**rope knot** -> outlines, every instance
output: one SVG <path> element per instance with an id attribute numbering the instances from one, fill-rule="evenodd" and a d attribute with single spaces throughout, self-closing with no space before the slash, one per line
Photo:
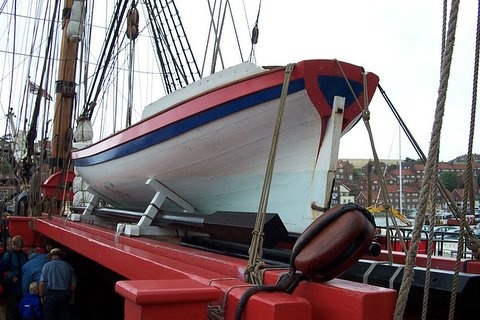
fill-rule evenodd
<path id="1" fill-rule="evenodd" d="M 370 120 L 370 111 L 368 110 L 364 110 L 363 113 L 363 119 L 366 120 Z"/>

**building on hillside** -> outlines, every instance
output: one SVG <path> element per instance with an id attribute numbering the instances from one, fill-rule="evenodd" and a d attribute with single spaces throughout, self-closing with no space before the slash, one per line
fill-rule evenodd
<path id="1" fill-rule="evenodd" d="M 387 185 L 388 199 L 390 201 L 390 205 L 394 208 L 403 213 L 406 212 L 411 212 L 415 211 L 418 207 L 418 205 L 420 194 L 419 190 L 413 186 L 405 186 L 401 189 L 396 185 Z M 367 207 L 376 204 L 382 204 L 386 202 L 384 193 L 381 191 L 372 191 L 370 195 L 371 202 L 369 204 L 369 195 L 367 189 L 359 193 L 355 199 L 355 202 L 363 206 Z"/>
<path id="2" fill-rule="evenodd" d="M 337 180 L 339 180 L 343 182 L 350 182 L 354 180 L 354 176 L 353 172 L 354 170 L 354 166 L 348 161 L 339 160 L 337 163 L 336 174 L 335 176 Z"/>
<path id="3" fill-rule="evenodd" d="M 463 183 L 464 177 L 467 171 L 467 167 L 466 163 L 457 163 L 443 162 L 439 162 L 438 167 L 438 173 L 439 175 L 443 173 L 450 172 L 454 173 L 457 177 L 459 184 Z M 479 188 L 480 182 L 479 184 L 480 174 L 480 162 L 474 162 L 472 165 L 472 174 L 474 178 L 473 181 L 473 188 Z M 424 164 L 418 163 L 412 164 L 412 168 L 413 173 L 420 182 L 423 177 L 425 168 Z"/>
<path id="4" fill-rule="evenodd" d="M 369 190 L 374 191 L 378 191 L 381 187 L 381 177 L 376 175 L 372 175 L 369 179 L 368 175 L 363 175 L 359 180 L 359 190 L 361 191 L 365 191 Z M 396 185 L 396 179 L 389 174 L 388 174 L 384 177 L 386 185 Z"/>
<path id="5" fill-rule="evenodd" d="M 395 184 L 399 185 L 402 184 L 404 185 L 409 184 L 414 184 L 418 185 L 422 178 L 423 177 L 419 177 L 418 173 L 413 170 L 410 168 L 406 168 L 401 170 L 399 169 L 394 169 L 389 172 L 391 176 L 391 177 L 395 179 Z"/>
<path id="6" fill-rule="evenodd" d="M 456 206 L 461 209 L 463 208 L 464 199 L 465 195 L 465 189 L 456 189 L 452 191 L 452 198 L 454 201 Z M 474 209 L 479 209 L 480 207 L 480 195 L 478 190 L 476 190 L 478 191 L 473 193 L 474 203 Z M 469 209 L 469 206 L 467 206 L 467 209 Z"/>
<path id="7" fill-rule="evenodd" d="M 384 173 L 386 183 L 391 204 L 397 209 L 402 205 L 402 209 L 414 211 L 418 208 L 425 166 L 419 162 L 408 159 L 401 163 L 401 171 L 398 162 L 391 161 L 387 167 L 387 162 L 382 161 L 381 166 Z M 364 206 L 368 206 L 368 203 L 374 204 L 379 202 L 383 204 L 383 199 L 378 198 L 378 193 L 381 188 L 381 180 L 380 176 L 374 174 L 373 162 L 367 160 L 363 162 L 358 161 L 356 162 L 362 165 L 361 169 L 362 175 L 357 179 L 350 181 L 347 171 L 345 163 L 352 164 L 353 168 L 351 172 L 358 168 L 349 160 L 343 160 L 338 162 L 343 174 L 338 174 L 336 179 L 338 183 L 344 183 L 349 190 L 351 195 L 355 195 L 355 202 Z M 438 166 L 438 171 L 439 175 L 446 172 L 451 172 L 455 174 L 457 178 L 457 185 L 459 190 L 463 187 L 463 182 L 464 176 L 467 171 L 467 167 L 465 163 L 459 163 L 441 162 Z M 477 161 L 472 164 L 472 169 L 476 209 L 480 211 L 480 206 L 479 202 L 480 196 L 480 162 Z M 442 210 L 447 209 L 447 202 L 443 197 L 440 192 L 437 191 L 435 206 L 437 210 Z M 458 207 L 463 203 L 463 193 L 458 190 L 455 194 L 455 201 Z"/>
<path id="8" fill-rule="evenodd" d="M 366 176 L 369 172 L 373 175 L 376 175 L 376 166 L 374 162 L 372 161 L 368 161 L 364 166 L 362 166 L 361 170 Z M 380 160 L 379 165 L 380 169 L 383 173 L 387 171 L 388 170 L 386 170 L 388 166 L 385 162 L 381 161 Z"/>
<path id="9" fill-rule="evenodd" d="M 370 202 L 369 204 L 369 200 L 368 198 L 369 196 L 367 191 L 362 191 L 355 197 L 355 201 L 354 202 L 364 207 L 367 207 L 371 205 L 372 203 Z M 370 195 L 372 196 L 370 197 L 376 199 L 377 192 L 372 192 Z"/>
<path id="10" fill-rule="evenodd" d="M 336 181 L 335 185 L 334 185 L 332 194 L 331 205 L 345 204 L 348 203 L 355 202 L 355 197 L 356 196 L 352 195 L 351 190 L 346 184 Z"/>

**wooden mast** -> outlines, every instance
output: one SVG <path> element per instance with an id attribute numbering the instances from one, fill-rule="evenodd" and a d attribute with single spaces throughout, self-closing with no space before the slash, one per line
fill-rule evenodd
<path id="1" fill-rule="evenodd" d="M 67 28 L 70 20 L 70 16 L 73 0 L 65 0 L 62 16 L 63 24 L 63 33 L 61 46 L 59 66 L 55 90 L 55 106 L 53 124 L 51 164 L 51 171 L 56 172 L 60 171 L 70 163 L 70 152 L 72 140 L 72 127 L 71 127 L 73 112 L 73 104 L 76 85 L 75 80 L 76 68 L 78 45 L 78 41 L 70 41 L 67 34 Z"/>

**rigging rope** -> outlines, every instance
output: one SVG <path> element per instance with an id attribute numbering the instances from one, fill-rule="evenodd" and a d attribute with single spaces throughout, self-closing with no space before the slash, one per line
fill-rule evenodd
<path id="1" fill-rule="evenodd" d="M 254 62 L 255 52 L 255 46 L 258 42 L 259 30 L 258 25 L 261 7 L 261 3 L 262 1 L 260 0 L 259 3 L 256 20 L 255 23 L 254 27 L 252 30 L 251 40 L 251 44 L 252 44 L 249 58 L 249 62 Z"/>
<path id="2" fill-rule="evenodd" d="M 229 1 L 227 0 L 223 9 L 223 14 L 221 18 L 220 19 L 221 11 L 219 9 L 217 25 L 219 26 L 219 28 L 215 33 L 214 50 L 212 60 L 210 73 L 213 74 L 215 71 L 218 56 L 220 58 L 222 66 L 222 70 L 224 67 L 223 62 L 223 58 L 220 47 L 220 43 L 222 36 L 223 29 L 225 21 L 225 17 L 227 9 L 229 5 Z M 221 3 L 219 7 L 222 7 Z"/>
<path id="3" fill-rule="evenodd" d="M 243 56 L 243 54 L 241 48 L 240 41 L 237 30 L 236 24 L 234 20 L 234 15 L 230 3 L 228 2 L 229 11 L 230 17 L 232 21 L 232 26 L 234 31 L 235 37 L 239 51 L 240 56 L 240 60 L 243 62 L 244 61 Z"/>
<path id="4" fill-rule="evenodd" d="M 174 1 L 169 1 L 165 0 L 159 1 L 145 0 L 144 4 L 148 15 L 147 24 L 152 35 L 151 39 L 156 51 L 157 62 L 163 78 L 163 84 L 167 94 L 171 93 L 201 78 L 200 72 L 186 34 L 177 8 Z"/>
<path id="5" fill-rule="evenodd" d="M 478 80 L 480 53 L 480 1 L 478 1 L 477 8 L 477 22 L 476 37 L 475 48 L 474 65 L 473 86 L 472 90 L 471 111 L 471 117 L 469 137 L 468 147 L 467 170 L 467 174 L 465 177 L 465 185 L 469 187 L 465 189 L 467 189 L 468 193 L 464 199 L 464 205 L 468 200 L 470 204 L 470 214 L 474 215 L 474 209 L 475 205 L 473 193 L 473 173 L 472 175 L 473 167 L 473 151 L 472 153 L 475 128 L 476 110 L 477 98 Z"/>
<path id="6" fill-rule="evenodd" d="M 13 23 L 13 43 L 12 64 L 11 69 L 12 67 L 10 83 L 14 84 L 13 77 L 14 79 L 15 59 L 16 53 L 15 55 L 16 47 L 16 40 L 17 20 L 17 15 L 16 11 L 17 7 L 17 3 L 16 0 L 15 0 L 13 4 L 14 8 Z M 9 111 L 11 109 L 12 99 L 13 89 L 13 85 L 10 86 L 10 87 L 8 103 L 8 107 Z"/>
<path id="7" fill-rule="evenodd" d="M 381 190 L 383 190 L 383 198 L 385 211 L 386 213 L 387 243 L 389 247 L 389 261 L 392 262 L 393 261 L 390 238 L 389 218 L 392 220 L 402 248 L 406 252 L 406 247 L 405 242 L 403 238 L 403 234 L 400 232 L 398 224 L 393 214 L 392 209 L 390 197 L 387 188 L 385 177 L 381 169 L 380 162 L 376 149 L 373 137 L 373 133 L 369 122 L 370 118 L 369 104 L 367 100 L 368 98 L 367 90 L 366 85 L 367 82 L 365 78 L 367 76 L 364 72 L 364 77 L 363 81 L 364 85 L 364 101 L 362 114 L 362 118 L 366 127 L 369 137 L 371 147 L 374 158 L 374 163 L 377 174 L 380 176 L 381 186 Z M 342 69 L 342 71 L 346 80 L 346 77 Z M 353 89 L 352 92 L 353 95 Z"/>
<path id="8" fill-rule="evenodd" d="M 378 85 L 380 91 L 392 112 L 397 120 L 400 124 L 405 134 L 411 143 L 420 159 L 425 165 L 426 161 L 426 157 L 419 145 L 411 133 L 391 101 L 382 87 Z M 437 179 L 437 186 L 438 190 L 444 199 L 449 208 L 453 214 L 454 218 L 458 220 L 460 216 L 459 210 L 453 199 L 443 183 L 440 179 Z M 474 255 L 478 255 L 479 253 L 480 245 L 478 240 L 472 233 L 471 229 L 469 225 L 467 225 L 467 236 L 469 237 L 469 241 L 473 247 L 471 249 Z M 434 215 L 429 219 L 434 220 Z"/>
<path id="9" fill-rule="evenodd" d="M 120 21 L 125 17 L 128 5 L 128 1 L 124 1 L 118 0 L 115 9 L 111 23 L 108 30 L 109 30 L 99 60 L 103 62 L 107 65 L 110 61 L 112 57 L 116 42 L 114 39 L 118 38 L 119 30 L 121 25 Z M 102 88 L 100 84 L 104 82 L 107 69 L 104 65 L 98 64 L 92 84 L 88 99 L 81 116 L 86 119 L 91 120 L 95 106 Z"/>
<path id="10" fill-rule="evenodd" d="M 455 316 L 455 310 L 456 304 L 458 283 L 462 256 L 463 258 L 464 239 L 467 235 L 466 225 L 467 225 L 466 217 L 468 208 L 470 209 L 470 213 L 473 214 L 475 205 L 473 199 L 473 176 L 472 172 L 473 154 L 473 142 L 475 123 L 476 109 L 477 95 L 479 58 L 480 36 L 480 0 L 477 4 L 477 24 L 475 48 L 473 84 L 472 93 L 470 130 L 469 135 L 467 157 L 467 165 L 466 172 L 464 176 L 464 185 L 463 204 L 462 208 L 459 239 L 457 247 L 457 251 L 454 275 L 451 293 L 449 311 L 449 320 L 453 320 Z M 478 245 L 476 257 L 478 260 Z"/>
<path id="11" fill-rule="evenodd" d="M 39 90 L 38 94 L 37 94 L 34 108 L 32 118 L 30 122 L 30 128 L 27 135 L 27 151 L 26 162 L 25 164 L 27 167 L 31 165 L 31 158 L 34 154 L 34 142 L 37 136 L 37 124 L 41 101 L 42 99 L 42 95 Z M 59 9 L 59 4 L 57 1 L 52 15 L 49 34 L 47 45 L 45 49 L 45 57 L 48 57 L 51 51 L 52 43 L 54 28 L 56 20 L 55 18 Z M 39 88 L 44 88 L 44 85 L 43 85 L 46 72 L 48 70 L 47 66 L 48 62 L 46 60 L 43 66 L 42 71 L 42 75 L 40 83 Z M 27 170 L 27 168 L 24 169 Z"/>
<path id="12" fill-rule="evenodd" d="M 369 120 L 370 120 L 369 102 L 367 101 L 368 97 L 368 93 L 366 85 L 367 84 L 366 77 L 366 73 L 363 74 L 364 95 L 364 99 L 363 106 L 358 99 L 339 61 L 336 60 L 337 64 L 348 87 L 353 97 L 355 97 L 356 102 L 362 113 L 362 118 L 366 127 L 372 151 L 374 158 L 374 162 L 377 173 L 380 177 L 381 183 L 381 188 L 385 190 L 383 194 L 385 210 L 387 214 L 386 224 L 387 222 L 387 230 L 389 230 L 388 219 L 390 217 L 393 223 L 400 241 L 402 247 L 406 252 L 406 248 L 402 233 L 401 233 L 398 225 L 391 209 L 390 200 L 387 190 L 385 178 L 382 172 L 380 165 L 380 161 L 377 153 Z M 393 250 L 388 250 L 389 254 L 389 261 L 393 262 L 392 251 Z M 390 235 L 387 231 L 387 244 L 390 248 Z"/>
<path id="13" fill-rule="evenodd" d="M 201 69 L 202 77 L 206 67 L 208 54 L 209 54 L 211 41 L 213 45 L 210 66 L 210 74 L 216 73 L 217 61 L 219 58 L 222 70 L 225 66 L 220 44 L 222 39 L 226 21 L 227 9 L 231 22 L 232 32 L 234 34 L 241 62 L 244 62 L 243 54 L 234 14 L 229 0 L 217 0 L 213 1 L 213 6 L 210 0 L 207 1 L 210 17 L 210 23 L 207 38 L 207 42 L 205 47 Z"/>
<path id="14" fill-rule="evenodd" d="M 421 229 L 424 223 L 425 214 L 430 197 L 429 193 L 433 190 L 432 183 L 436 181 L 436 170 L 438 162 L 439 149 L 440 145 L 440 135 L 445 107 L 445 103 L 451 64 L 452 59 L 459 5 L 460 0 L 452 0 L 452 3 L 448 27 L 447 40 L 442 62 L 439 91 L 436 107 L 428 158 L 426 163 L 420 196 L 420 209 L 416 216 L 414 228 L 412 235 L 411 244 L 407 254 L 403 277 L 400 288 L 394 315 L 394 320 L 402 320 L 413 278 L 413 271 L 416 261 L 416 257 L 421 234 Z"/>
<path id="15" fill-rule="evenodd" d="M 275 161 L 276 152 L 278 144 L 282 120 L 284 112 L 290 79 L 291 74 L 294 70 L 295 64 L 288 64 L 285 69 L 284 78 L 280 99 L 270 151 L 266 169 L 266 173 L 264 178 L 262 192 L 254 229 L 252 233 L 252 240 L 249 249 L 249 259 L 245 274 L 247 282 L 254 284 L 262 284 L 263 282 L 261 271 L 264 265 L 262 259 L 263 249 L 263 228 L 268 202 L 269 194 Z"/>
<path id="16" fill-rule="evenodd" d="M 446 40 L 447 20 L 448 8 L 447 0 L 444 0 L 443 3 L 442 25 L 442 31 L 441 50 L 441 57 L 440 66 L 444 65 L 443 64 L 443 58 L 445 49 L 446 41 Z"/>

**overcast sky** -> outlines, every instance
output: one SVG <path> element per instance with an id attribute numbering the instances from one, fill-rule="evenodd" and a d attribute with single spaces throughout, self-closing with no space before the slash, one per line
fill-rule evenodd
<path id="1" fill-rule="evenodd" d="M 256 50 L 257 63 L 261 65 L 281 65 L 306 59 L 325 58 L 334 58 L 363 66 L 368 71 L 376 73 L 380 78 L 380 83 L 426 155 L 428 151 L 439 81 L 441 35 L 442 27 L 442 1 L 436 0 L 415 1 L 411 0 L 347 0 L 325 1 L 301 0 L 262 0 L 259 22 L 260 34 Z M 442 130 L 440 160 L 447 161 L 467 152 L 470 118 L 477 3 L 472 0 L 463 0 L 461 4 L 446 108 Z M 399 128 L 382 96 L 377 92 L 370 106 L 375 143 L 380 158 L 419 158 L 405 137 L 399 138 Z M 360 123 L 342 139 L 340 158 L 371 158 L 372 154 L 364 124 Z M 199 21 L 200 8 L 192 9 L 194 5 L 204 5 L 203 1 L 193 4 L 189 1 L 177 1 L 187 31 L 192 27 L 192 21 Z M 249 22 L 253 26 L 258 6 L 258 1 L 245 0 Z M 480 153 L 480 141 L 474 141 L 474 152 Z M 479 118 L 477 113 L 476 138 L 480 133 Z M 193 24 L 195 29 L 199 29 L 201 22 Z"/>

